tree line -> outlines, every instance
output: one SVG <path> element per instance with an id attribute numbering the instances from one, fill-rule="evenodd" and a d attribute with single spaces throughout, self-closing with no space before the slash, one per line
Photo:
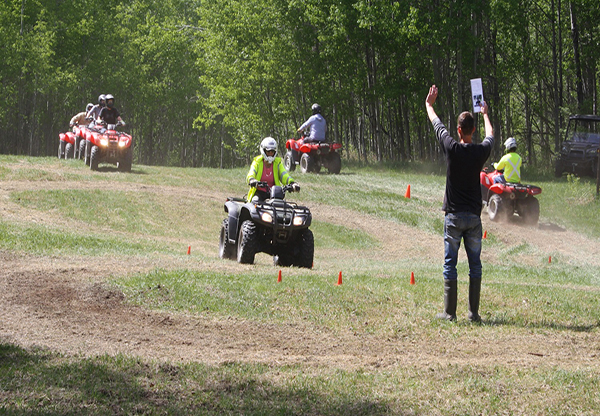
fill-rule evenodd
<path id="1" fill-rule="evenodd" d="M 600 7 L 597 0 L 428 0 L 162 0 L 116 0 L 67 2 L 60 0 L 6 0 L 0 4 L 0 79 L 3 95 L 0 104 L 0 154 L 55 155 L 59 132 L 68 129 L 68 120 L 103 93 L 112 93 L 134 139 L 135 163 L 181 166 L 231 167 L 245 165 L 255 153 L 261 138 L 272 135 L 282 144 L 309 115 L 312 102 L 321 104 L 329 127 L 329 139 L 344 144 L 344 157 L 369 162 L 440 159 L 424 109 L 424 99 L 432 82 L 440 87 L 439 113 L 451 131 L 455 131 L 457 114 L 471 108 L 470 79 L 481 77 L 497 139 L 493 158 L 502 154 L 502 142 L 511 135 L 517 138 L 523 158 L 533 166 L 546 166 L 560 145 L 569 114 L 597 114 L 600 37 Z"/>

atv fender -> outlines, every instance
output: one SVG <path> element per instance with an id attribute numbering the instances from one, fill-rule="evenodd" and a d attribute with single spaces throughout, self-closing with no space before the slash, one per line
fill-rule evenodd
<path id="1" fill-rule="evenodd" d="M 238 222 L 240 214 L 240 208 L 241 208 L 240 204 L 233 201 L 228 201 L 225 203 L 224 210 L 228 213 L 229 223 L 228 234 L 230 243 L 235 244 L 237 236 L 238 230 Z"/>
<path id="2" fill-rule="evenodd" d="M 501 183 L 496 183 L 489 187 L 491 192 L 498 194 L 502 194 L 504 191 L 511 192 L 511 190 L 503 184 Z"/>

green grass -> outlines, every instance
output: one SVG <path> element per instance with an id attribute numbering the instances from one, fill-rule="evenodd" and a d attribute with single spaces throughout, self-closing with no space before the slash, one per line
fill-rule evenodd
<path id="1" fill-rule="evenodd" d="M 217 237 L 223 214 L 223 195 L 244 196 L 246 169 L 223 170 L 166 168 L 134 165 L 133 174 L 123 174 L 109 167 L 92 173 L 78 161 L 0 155 L 0 187 L 4 181 L 40 184 L 21 189 L 16 185 L 5 191 L 6 202 L 47 222 L 34 222 L 0 213 L 0 251 L 67 258 L 74 254 L 92 257 L 121 255 L 179 258 L 188 243 L 214 248 L 214 253 L 192 253 L 193 269 L 176 266 L 123 276 L 107 271 L 106 282 L 124 292 L 128 302 L 150 309 L 202 317 L 219 322 L 230 319 L 279 326 L 296 326 L 340 338 L 347 336 L 402 345 L 408 339 L 420 344 L 461 345 L 460 355 L 468 356 L 470 346 L 513 340 L 556 339 L 569 355 L 569 345 L 589 341 L 589 363 L 582 358 L 575 367 L 559 360 L 548 366 L 540 356 L 540 365 L 521 366 L 519 362 L 481 364 L 441 359 L 426 365 L 401 361 L 403 351 L 398 351 L 399 362 L 375 363 L 357 368 L 321 367 L 313 363 L 289 365 L 236 362 L 214 365 L 198 362 L 168 363 L 120 355 L 85 357 L 34 348 L 24 349 L 0 337 L 0 414 L 207 414 L 409 415 L 416 414 L 600 414 L 600 378 L 597 367 L 600 297 L 600 272 L 595 264 L 577 263 L 565 254 L 543 252 L 526 240 L 507 243 L 492 233 L 484 243 L 484 249 L 497 253 L 501 261 L 484 262 L 482 325 L 469 324 L 463 316 L 454 324 L 431 319 L 441 306 L 442 239 L 438 258 L 403 257 L 386 258 L 382 242 L 365 230 L 313 218 L 316 252 L 314 270 L 283 268 L 281 283 L 277 283 L 277 271 L 263 256 L 256 266 L 242 266 L 216 258 Z M 346 165 L 340 175 L 292 173 L 303 189 L 291 199 L 305 205 L 324 204 L 339 208 L 347 216 L 363 214 L 437 235 L 442 233 L 441 203 L 445 179 L 438 166 L 404 164 L 391 167 Z M 542 223 L 553 223 L 588 236 L 594 245 L 600 236 L 600 212 L 593 182 L 567 177 L 556 179 L 539 176 L 534 183 L 544 188 L 540 198 Z M 462 251 L 459 266 L 459 310 L 465 312 L 468 268 Z M 98 190 L 48 185 L 71 183 L 100 183 Z M 410 272 L 415 272 L 417 285 L 409 285 Z M 111 184 L 128 184 L 124 190 L 111 188 Z M 407 186 L 411 184 L 411 199 L 404 198 Z M 335 284 L 343 269 L 343 286 Z M 74 227 L 64 229 L 67 215 Z"/>
<path id="2" fill-rule="evenodd" d="M 90 415 L 123 414 L 193 414 L 214 415 L 233 414 L 256 415 L 273 414 L 314 415 L 468 414 L 595 414 L 600 403 L 598 373 L 584 369 L 566 371 L 554 368 L 525 369 L 521 368 L 436 365 L 424 369 L 402 366 L 376 371 L 369 370 L 348 371 L 297 366 L 284 367 L 235 363 L 212 366 L 194 363 L 176 364 L 150 362 L 122 356 L 91 358 L 66 357 L 42 350 L 26 351 L 14 346 L 0 344 L 0 410 L 7 415 L 38 414 L 67 414 Z"/>

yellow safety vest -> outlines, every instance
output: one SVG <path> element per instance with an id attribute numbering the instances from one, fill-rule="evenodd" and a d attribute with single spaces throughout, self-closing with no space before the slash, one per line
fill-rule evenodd
<path id="1" fill-rule="evenodd" d="M 507 182 L 516 183 L 520 183 L 521 181 L 520 168 L 522 164 L 522 160 L 520 156 L 515 152 L 510 152 L 502 157 L 499 162 L 494 164 L 494 168 L 498 170 L 504 170 L 504 177 Z"/>
<path id="2" fill-rule="evenodd" d="M 280 157 L 275 157 L 273 164 L 273 172 L 275 185 L 278 186 L 287 185 L 294 181 L 286 170 Z M 264 162 L 261 154 L 254 159 L 246 178 L 247 184 L 253 178 L 260 181 L 262 177 L 263 166 Z M 250 187 L 247 197 L 247 201 L 251 201 L 256 191 L 256 187 Z"/>

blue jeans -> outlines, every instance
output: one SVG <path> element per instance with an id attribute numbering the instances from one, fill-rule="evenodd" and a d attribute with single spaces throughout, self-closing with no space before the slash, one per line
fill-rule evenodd
<path id="1" fill-rule="evenodd" d="M 482 279 L 481 253 L 482 243 L 482 228 L 480 216 L 467 212 L 460 212 L 458 213 L 447 213 L 445 217 L 444 226 L 444 237 L 445 259 L 443 271 L 444 280 L 457 280 L 457 274 L 456 266 L 458 261 L 458 254 L 462 238 L 464 240 L 469 266 L 469 275 L 471 279 Z"/>

